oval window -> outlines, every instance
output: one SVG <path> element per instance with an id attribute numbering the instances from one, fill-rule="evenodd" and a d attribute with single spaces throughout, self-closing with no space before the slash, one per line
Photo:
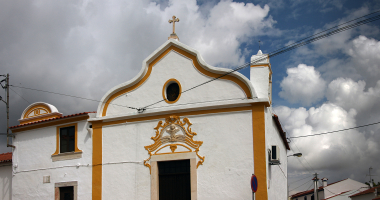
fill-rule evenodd
<path id="1" fill-rule="evenodd" d="M 180 90 L 179 85 L 175 82 L 173 82 L 169 84 L 166 90 L 166 94 L 168 102 L 169 101 L 173 101 L 177 100 L 178 96 L 179 96 Z"/>
<path id="2" fill-rule="evenodd" d="M 163 96 L 166 102 L 169 103 L 174 103 L 179 100 L 179 99 L 181 95 L 181 86 L 179 82 L 175 79 L 169 79 L 165 84 L 163 90 Z"/>

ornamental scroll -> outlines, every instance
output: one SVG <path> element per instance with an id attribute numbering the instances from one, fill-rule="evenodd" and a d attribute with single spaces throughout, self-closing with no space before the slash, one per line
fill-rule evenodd
<path id="1" fill-rule="evenodd" d="M 144 160 L 144 165 L 150 168 L 152 168 L 148 162 L 151 158 L 152 155 L 167 154 L 165 153 L 160 153 L 158 152 L 166 147 L 170 147 L 171 152 L 168 153 L 177 153 L 192 152 L 194 151 L 200 160 L 198 161 L 197 166 L 202 165 L 206 157 L 203 157 L 198 154 L 200 146 L 204 143 L 201 141 L 194 141 L 193 138 L 197 134 L 194 132 L 192 132 L 190 126 L 192 125 L 188 118 L 184 118 L 181 122 L 180 116 L 170 116 L 165 119 L 165 123 L 159 121 L 157 126 L 154 128 L 156 131 L 156 135 L 150 138 L 154 141 L 154 144 L 143 147 L 148 151 L 149 155 L 148 159 Z M 175 152 L 178 147 L 184 147 L 187 151 Z"/>

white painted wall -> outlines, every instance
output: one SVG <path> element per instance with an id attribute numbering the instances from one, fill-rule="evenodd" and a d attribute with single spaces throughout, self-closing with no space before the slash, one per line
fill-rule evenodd
<path id="1" fill-rule="evenodd" d="M 271 145 L 276 145 L 280 147 L 280 159 L 281 165 L 269 165 L 269 160 L 268 153 L 266 158 L 267 162 L 267 169 L 268 191 L 268 199 L 287 199 L 287 150 L 280 136 L 274 121 L 272 117 L 271 107 L 267 107 L 265 112 L 266 134 L 266 150 L 271 149 Z"/>
<path id="2" fill-rule="evenodd" d="M 174 51 L 171 51 L 154 66 L 148 79 L 143 84 L 133 91 L 118 97 L 109 105 L 107 112 L 107 116 L 118 115 L 129 113 L 137 111 L 117 105 L 125 105 L 140 108 L 151 104 L 163 99 L 162 91 L 166 81 L 173 78 L 179 81 L 183 91 L 192 87 L 210 80 L 211 78 L 200 73 L 193 65 L 192 61 L 178 53 Z M 179 107 L 177 106 L 192 103 L 198 103 L 234 99 L 241 99 L 246 97 L 244 91 L 234 82 L 227 80 L 220 79 L 209 83 L 188 92 L 182 94 L 179 100 L 174 104 L 169 104 L 163 101 L 149 108 L 152 109 L 164 106 L 167 107 Z"/>
<path id="3" fill-rule="evenodd" d="M 12 163 L 4 163 L 0 164 L 0 199 L 3 200 L 11 200 L 12 194 L 12 188 L 11 190 L 12 184 Z"/>
<path id="4" fill-rule="evenodd" d="M 54 199 L 54 183 L 61 182 L 78 181 L 78 199 L 92 199 L 92 143 L 91 134 L 87 131 L 88 121 L 80 121 L 77 126 L 78 130 L 78 148 L 83 151 L 82 158 L 70 160 L 58 161 L 53 162 L 51 156 L 56 151 L 56 126 L 52 126 L 23 132 L 18 132 L 14 141 L 15 148 L 13 154 L 13 165 L 17 165 L 12 182 L 12 192 L 13 200 L 37 199 L 44 199 L 49 200 Z M 50 183 L 43 183 L 43 176 L 50 176 Z M 84 166 L 76 167 L 77 163 Z"/>
<path id="5" fill-rule="evenodd" d="M 188 117 L 192 124 L 191 129 L 198 134 L 192 139 L 204 142 L 200 149 L 199 154 L 205 157 L 205 162 L 197 168 L 198 195 L 198 199 L 202 200 L 217 199 L 251 199 L 252 195 L 250 185 L 250 179 L 253 172 L 252 117 L 251 111 L 241 111 L 228 113 L 208 115 L 184 116 L 180 118 Z M 104 165 L 103 170 L 103 188 L 102 193 L 103 199 L 123 199 L 127 196 L 130 199 L 150 199 L 150 179 L 149 168 L 143 165 L 141 162 L 149 157 L 148 152 L 143 147 L 154 143 L 150 138 L 155 135 L 154 128 L 160 120 L 164 121 L 163 119 L 103 127 L 103 163 L 118 163 L 120 164 Z"/>

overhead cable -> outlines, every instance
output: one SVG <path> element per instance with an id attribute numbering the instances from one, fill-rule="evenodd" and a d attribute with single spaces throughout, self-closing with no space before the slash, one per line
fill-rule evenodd
<path id="1" fill-rule="evenodd" d="M 374 12 L 344 23 L 338 25 L 329 29 L 320 32 L 311 36 L 305 38 L 294 43 L 274 51 L 266 55 L 261 56 L 256 59 L 242 65 L 224 74 L 192 87 L 188 89 L 181 92 L 181 94 L 192 90 L 206 84 L 224 77 L 234 72 L 238 71 L 258 62 L 266 60 L 268 57 L 271 58 L 303 46 L 322 39 L 336 34 L 356 27 L 375 21 L 380 19 L 380 15 L 377 15 L 345 26 L 341 27 L 340 26 L 365 17 L 380 12 L 380 10 L 375 12 Z M 143 111 L 151 106 L 161 102 L 165 101 L 165 98 L 156 102 L 139 109 Z"/>
<path id="2" fill-rule="evenodd" d="M 80 99 L 89 100 L 89 101 L 102 102 L 102 101 L 92 99 L 70 95 L 59 93 L 48 91 L 36 89 L 23 87 L 21 86 L 10 85 L 10 86 L 15 87 L 31 90 L 42 92 L 50 93 L 58 95 L 66 96 Z M 137 110 L 138 108 L 122 105 L 110 103 L 109 104 L 117 106 L 126 107 L 126 108 L 135 109 Z"/>
<path id="3" fill-rule="evenodd" d="M 339 130 L 338 130 L 327 132 L 315 134 L 306 135 L 293 137 L 289 137 L 293 139 L 294 138 L 302 138 L 316 136 L 328 134 L 333 133 L 344 131 L 360 128 L 373 125 L 380 124 L 380 122 L 377 122 L 369 124 L 353 127 Z"/>
<path id="4" fill-rule="evenodd" d="M 25 99 L 25 98 L 20 95 L 10 87 L 10 89 L 24 100 L 30 104 L 32 104 L 30 102 Z"/>

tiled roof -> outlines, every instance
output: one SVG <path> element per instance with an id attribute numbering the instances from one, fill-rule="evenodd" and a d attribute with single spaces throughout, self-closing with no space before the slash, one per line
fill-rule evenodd
<path id="1" fill-rule="evenodd" d="M 97 113 L 94 111 L 92 112 L 84 112 L 70 115 L 59 117 L 47 119 L 27 123 L 14 126 L 10 127 L 10 129 L 21 127 L 23 127 L 29 125 L 35 124 L 43 122 L 52 121 L 65 118 L 73 117 L 83 115 L 90 113 Z"/>
<path id="2" fill-rule="evenodd" d="M 0 154 L 0 163 L 12 162 L 12 152 L 10 152 L 6 153 Z"/>
<path id="3" fill-rule="evenodd" d="M 374 187 L 369 189 L 355 194 L 349 197 L 351 197 L 358 196 L 370 193 L 374 193 L 374 192 L 376 188 L 380 188 L 380 186 L 376 186 L 378 187 Z"/>
<path id="4" fill-rule="evenodd" d="M 277 115 L 274 115 L 273 118 L 275 122 L 277 128 L 284 143 L 287 149 L 290 150 L 290 148 L 286 138 L 286 133 L 284 132 L 280 123 Z"/>
<path id="5" fill-rule="evenodd" d="M 314 191 L 314 189 L 310 189 L 312 190 L 309 190 L 297 193 L 293 195 L 291 195 L 291 198 L 294 198 L 302 196 L 313 193 Z M 328 184 L 327 186 L 329 186 L 345 180 L 346 180 L 348 179 L 344 179 L 342 180 Z M 318 189 L 318 191 L 322 191 L 323 190 L 323 186 L 320 186 Z"/>

